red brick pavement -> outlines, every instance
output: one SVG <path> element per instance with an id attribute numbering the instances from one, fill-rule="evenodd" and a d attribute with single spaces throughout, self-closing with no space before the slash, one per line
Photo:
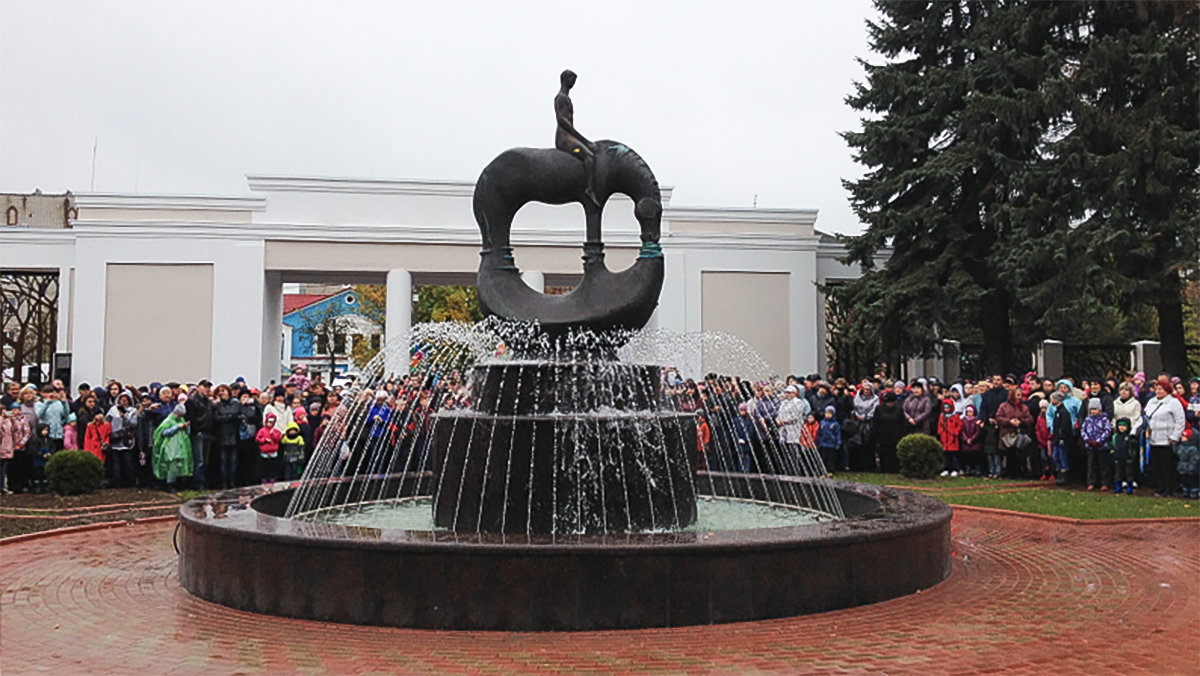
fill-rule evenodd
<path id="1" fill-rule="evenodd" d="M 950 580 L 925 593 L 871 606 L 807 617 L 731 625 L 654 630 L 560 634 L 458 633 L 345 626 L 252 615 L 197 600 L 178 587 L 170 524 L 152 524 L 64 535 L 2 546 L 0 554 L 0 668 L 3 673 L 187 673 L 246 674 L 453 673 L 848 674 L 885 673 L 1200 674 L 1200 522 L 1081 525 L 975 512 L 958 512 L 953 521 L 954 567 Z"/>

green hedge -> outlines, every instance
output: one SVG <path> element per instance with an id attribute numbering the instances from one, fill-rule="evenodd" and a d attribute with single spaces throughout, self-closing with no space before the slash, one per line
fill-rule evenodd
<path id="1" fill-rule="evenodd" d="M 101 487 L 104 474 L 104 467 L 100 459 L 87 451 L 79 450 L 63 450 L 53 454 L 44 470 L 51 490 L 61 495 L 76 495 L 94 492 Z"/>
<path id="2" fill-rule="evenodd" d="M 933 437 L 923 434 L 912 434 L 903 438 L 897 445 L 897 457 L 901 474 L 907 478 L 928 479 L 938 476 L 944 466 L 943 449 L 939 441 Z"/>

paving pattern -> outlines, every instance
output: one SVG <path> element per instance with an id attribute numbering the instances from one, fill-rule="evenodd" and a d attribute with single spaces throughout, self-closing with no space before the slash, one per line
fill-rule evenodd
<path id="1" fill-rule="evenodd" d="M 422 631 L 348 626 L 260 616 L 224 608 L 191 597 L 177 585 L 171 523 L 157 523 L 55 536 L 0 546 L 0 671 L 4 674 L 54 673 L 135 674 L 360 674 L 626 673 L 651 674 L 905 674 L 1200 674 L 1200 521 L 1082 525 L 958 510 L 953 521 L 954 565 L 950 579 L 932 590 L 880 604 L 815 616 L 730 625 L 652 630 L 556 634 Z"/>

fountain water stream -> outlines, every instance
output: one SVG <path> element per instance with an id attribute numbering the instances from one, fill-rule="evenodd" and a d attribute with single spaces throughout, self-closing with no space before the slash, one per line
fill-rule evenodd
<path id="1" fill-rule="evenodd" d="M 746 499 L 746 481 L 730 481 L 736 475 L 759 485 L 756 498 L 824 518 L 841 518 L 841 507 L 813 444 L 784 445 L 775 434 L 772 397 L 751 398 L 752 413 L 739 413 L 743 383 L 773 383 L 776 376 L 745 342 L 723 333 L 681 334 L 660 330 L 594 332 L 582 330 L 551 338 L 535 324 L 490 319 L 476 324 L 421 324 L 405 339 L 382 351 L 363 371 L 322 434 L 286 511 L 287 517 L 345 522 L 356 514 L 415 496 L 428 495 L 433 528 L 455 532 L 557 534 L 660 532 L 685 528 L 697 521 L 697 495 Z M 698 361 L 724 377 L 728 392 L 711 382 L 705 397 L 691 398 L 677 389 L 674 373 L 694 371 Z M 706 419 L 713 438 L 708 454 L 702 454 L 697 441 L 697 420 Z M 769 474 L 809 478 L 802 482 L 768 482 Z"/>

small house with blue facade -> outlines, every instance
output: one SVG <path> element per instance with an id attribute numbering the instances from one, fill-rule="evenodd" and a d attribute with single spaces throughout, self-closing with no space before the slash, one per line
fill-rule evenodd
<path id="1" fill-rule="evenodd" d="M 284 338 L 282 359 L 285 370 L 290 371 L 299 364 L 307 364 L 310 375 L 324 374 L 327 382 L 331 379 L 329 371 L 331 349 L 335 358 L 337 375 L 355 371 L 351 357 L 354 345 L 359 341 L 369 341 L 376 350 L 381 346 L 383 328 L 360 313 L 358 298 L 352 286 L 332 294 L 284 294 L 283 323 Z M 317 329 L 324 321 L 337 316 L 343 324 L 344 331 L 332 339 Z"/>

